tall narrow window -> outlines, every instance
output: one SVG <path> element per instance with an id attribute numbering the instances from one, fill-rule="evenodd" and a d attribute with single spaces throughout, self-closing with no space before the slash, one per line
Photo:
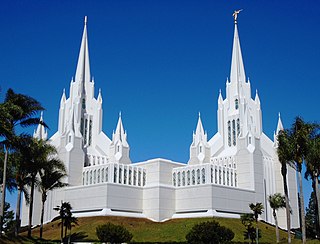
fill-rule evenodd
<path id="1" fill-rule="evenodd" d="M 103 184 L 104 180 L 104 167 L 101 171 L 101 181 Z"/>
<path id="2" fill-rule="evenodd" d="M 237 136 L 239 136 L 240 132 L 240 121 L 238 117 L 237 122 Z"/>
<path id="3" fill-rule="evenodd" d="M 89 145 L 91 145 L 92 139 L 92 120 L 90 117 L 89 128 Z"/>
<path id="4" fill-rule="evenodd" d="M 92 171 L 90 171 L 90 184 L 92 184 Z"/>
<path id="5" fill-rule="evenodd" d="M 136 180 L 137 182 L 137 172 L 135 168 L 134 170 L 133 181 L 133 185 L 137 185 Z"/>
<path id="6" fill-rule="evenodd" d="M 97 174 L 97 183 L 100 183 L 100 169 L 98 169 Z"/>
<path id="7" fill-rule="evenodd" d="M 84 128 L 84 120 L 85 119 L 81 118 L 80 131 L 83 136 Z"/>
<path id="8" fill-rule="evenodd" d="M 180 186 L 181 184 L 181 175 L 179 171 L 177 175 L 178 180 L 178 184 L 176 185 Z"/>
<path id="9" fill-rule="evenodd" d="M 82 109 L 85 109 L 86 107 L 86 101 L 84 97 L 82 100 Z"/>
<path id="10" fill-rule="evenodd" d="M 232 122 L 228 121 L 228 145 L 231 146 L 231 123 Z"/>
<path id="11" fill-rule="evenodd" d="M 85 119 L 84 128 L 84 137 L 83 135 L 84 139 L 84 144 L 86 145 L 87 144 L 87 140 L 88 128 L 88 121 L 89 120 Z"/>
<path id="12" fill-rule="evenodd" d="M 200 169 L 197 169 L 197 184 L 200 184 Z"/>
<path id="13" fill-rule="evenodd" d="M 138 174 L 138 186 L 141 186 L 141 172 L 139 169 Z"/>
<path id="14" fill-rule="evenodd" d="M 133 184 L 132 183 L 132 170 L 133 169 L 129 168 L 129 185 Z"/>
<path id="15" fill-rule="evenodd" d="M 202 177 L 202 184 L 205 184 L 206 180 L 205 174 L 205 170 L 203 167 L 201 171 Z"/>
<path id="16" fill-rule="evenodd" d="M 93 179 L 93 184 L 97 183 L 96 182 L 96 170 L 94 170 Z"/>
<path id="17" fill-rule="evenodd" d="M 109 173 L 108 168 L 107 166 L 105 173 L 105 182 L 108 182 L 108 177 Z"/>
<path id="18" fill-rule="evenodd" d="M 119 179 L 118 183 L 122 183 L 122 169 L 123 168 L 119 167 Z"/>
<path id="19" fill-rule="evenodd" d="M 182 174 L 182 186 L 185 186 L 185 171 L 183 171 Z"/>
<path id="20" fill-rule="evenodd" d="M 127 170 L 128 169 L 124 168 L 124 184 L 127 184 Z"/>
<path id="21" fill-rule="evenodd" d="M 187 173 L 187 185 L 190 185 L 190 170 L 188 170 Z"/>
<path id="22" fill-rule="evenodd" d="M 145 186 L 146 182 L 146 173 L 147 172 L 143 171 L 143 186 Z"/>
<path id="23" fill-rule="evenodd" d="M 117 181 L 117 168 L 115 165 L 114 170 L 114 183 L 118 182 Z"/>
<path id="24" fill-rule="evenodd" d="M 235 120 L 232 120 L 232 129 L 233 143 L 234 147 L 236 144 L 236 131 L 235 124 Z"/>
<path id="25" fill-rule="evenodd" d="M 238 99 L 235 99 L 235 109 L 237 110 L 239 107 L 239 103 Z"/>
<path id="26" fill-rule="evenodd" d="M 192 170 L 192 185 L 195 185 L 195 170 Z"/>
<path id="27" fill-rule="evenodd" d="M 173 185 L 176 186 L 176 173 L 173 173 Z"/>

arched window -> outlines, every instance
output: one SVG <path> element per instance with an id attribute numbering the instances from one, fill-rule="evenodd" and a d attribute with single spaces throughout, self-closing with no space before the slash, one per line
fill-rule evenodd
<path id="1" fill-rule="evenodd" d="M 237 110 L 239 107 L 239 103 L 238 99 L 235 99 L 235 109 Z"/>
<path id="2" fill-rule="evenodd" d="M 231 146 L 231 123 L 232 122 L 228 121 L 228 145 Z"/>

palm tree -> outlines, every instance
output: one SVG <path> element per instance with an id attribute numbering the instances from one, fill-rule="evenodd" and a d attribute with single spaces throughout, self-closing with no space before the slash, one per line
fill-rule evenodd
<path id="1" fill-rule="evenodd" d="M 320 135 L 316 134 L 314 137 L 309 140 L 308 147 L 308 151 L 305 159 L 307 168 L 305 174 L 305 178 L 307 179 L 310 177 L 312 180 L 312 185 L 314 193 L 316 197 L 316 201 L 318 210 L 318 215 L 317 217 L 318 221 L 317 232 L 319 231 L 320 215 L 320 203 L 319 205 L 320 199 L 320 195 L 318 183 L 320 170 Z"/>
<path id="2" fill-rule="evenodd" d="M 255 203 L 257 204 L 252 203 L 248 205 L 253 212 L 256 223 L 256 243 L 258 244 L 259 236 L 258 224 L 258 220 L 259 214 L 260 216 L 263 212 L 263 210 L 264 208 L 262 203 Z"/>
<path id="3" fill-rule="evenodd" d="M 29 216 L 28 233 L 28 237 L 31 237 L 32 223 L 33 209 L 34 191 L 36 186 L 39 182 L 38 175 L 42 170 L 48 167 L 60 167 L 62 170 L 61 162 L 53 158 L 56 153 L 56 148 L 45 141 L 33 138 L 30 143 L 28 152 L 26 152 L 26 159 L 28 163 L 26 165 L 26 169 L 29 174 L 31 179 L 30 190 Z"/>
<path id="4" fill-rule="evenodd" d="M 294 146 L 293 155 L 293 159 L 296 165 L 296 169 L 298 173 L 299 188 L 300 198 L 300 210 L 301 222 L 302 236 L 302 240 L 304 244 L 306 243 L 306 234 L 305 213 L 304 200 L 303 196 L 302 177 L 302 165 L 307 154 L 308 150 L 308 144 L 311 134 L 314 129 L 314 124 L 305 123 L 301 117 L 296 117 L 291 129 L 291 139 Z"/>
<path id="5" fill-rule="evenodd" d="M 43 230 L 43 225 L 44 211 L 45 203 L 47 199 L 47 195 L 49 191 L 66 186 L 67 184 L 60 181 L 66 176 L 66 173 L 64 165 L 61 161 L 54 158 L 50 158 L 46 164 L 46 165 L 51 166 L 45 168 L 40 171 L 40 176 L 39 189 L 41 193 L 42 199 L 42 203 L 40 231 L 40 239 L 42 238 Z"/>
<path id="6" fill-rule="evenodd" d="M 290 208 L 288 191 L 287 178 L 287 165 L 291 165 L 291 158 L 293 150 L 292 144 L 290 138 L 290 132 L 287 130 L 282 130 L 279 132 L 278 139 L 278 145 L 277 152 L 279 160 L 281 164 L 281 172 L 283 181 L 286 209 L 287 225 L 288 243 L 291 243 L 291 212 Z"/>
<path id="7" fill-rule="evenodd" d="M 269 196 L 268 199 L 270 206 L 273 210 L 273 215 L 275 220 L 276 230 L 276 238 L 278 244 L 280 240 L 279 235 L 278 221 L 276 212 L 278 209 L 286 207 L 285 197 L 283 196 L 279 193 L 275 193 L 275 194 Z"/>
<path id="8" fill-rule="evenodd" d="M 45 110 L 38 101 L 31 97 L 21 94 L 15 93 L 12 89 L 8 89 L 5 98 L 4 102 L 0 105 L 0 136 L 3 140 L 1 142 L 4 146 L 5 152 L 3 174 L 3 192 L 1 202 L 4 203 L 5 201 L 6 175 L 8 152 L 13 148 L 13 142 L 16 137 L 16 128 L 19 127 L 25 128 L 30 126 L 39 124 L 40 120 L 39 118 L 35 117 L 39 111 Z M 1 204 L 0 215 L 1 215 L 0 222 L 0 236 L 2 232 L 2 218 L 4 211 L 4 204 Z"/>
<path id="9" fill-rule="evenodd" d="M 63 229 L 65 220 L 71 217 L 72 215 L 71 211 L 72 209 L 71 204 L 68 202 L 61 202 L 61 206 L 58 206 L 54 208 L 54 210 L 59 211 L 59 217 L 61 220 L 61 224 L 60 222 L 61 228 L 61 242 L 63 242 Z"/>

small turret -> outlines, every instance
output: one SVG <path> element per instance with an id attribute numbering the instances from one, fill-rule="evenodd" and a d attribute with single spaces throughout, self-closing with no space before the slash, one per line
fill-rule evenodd
<path id="1" fill-rule="evenodd" d="M 41 112 L 40 119 L 40 123 L 39 123 L 37 128 L 34 132 L 33 137 L 39 139 L 43 140 L 47 140 L 47 130 L 46 130 L 44 125 L 42 124 L 43 122 L 43 112 Z"/>

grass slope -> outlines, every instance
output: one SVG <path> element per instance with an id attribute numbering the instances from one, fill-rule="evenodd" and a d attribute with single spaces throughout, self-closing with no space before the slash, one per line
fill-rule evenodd
<path id="1" fill-rule="evenodd" d="M 72 233 L 76 233 L 80 237 L 82 241 L 98 241 L 95 232 L 97 226 L 109 222 L 116 224 L 120 224 L 126 227 L 133 235 L 132 241 L 139 242 L 186 242 L 185 237 L 188 232 L 195 224 L 213 219 L 219 222 L 223 226 L 230 228 L 235 233 L 234 242 L 245 242 L 243 235 L 245 228 L 241 223 L 240 219 L 212 218 L 173 219 L 162 223 L 153 222 L 149 220 L 145 219 L 121 217 L 102 216 L 100 217 L 93 217 L 79 218 L 78 221 L 79 225 L 72 228 Z M 60 240 L 60 226 L 58 226 L 59 221 L 55 221 L 47 224 L 44 227 L 44 232 L 43 237 L 47 240 Z M 275 234 L 275 228 L 260 221 L 259 226 L 262 233 L 262 238 L 260 239 L 260 243 L 276 243 Z M 281 243 L 286 243 L 286 232 L 282 231 L 280 231 Z M 34 229 L 32 234 L 35 238 L 39 237 L 39 228 Z M 293 243 L 302 243 L 298 240 L 293 240 Z"/>

